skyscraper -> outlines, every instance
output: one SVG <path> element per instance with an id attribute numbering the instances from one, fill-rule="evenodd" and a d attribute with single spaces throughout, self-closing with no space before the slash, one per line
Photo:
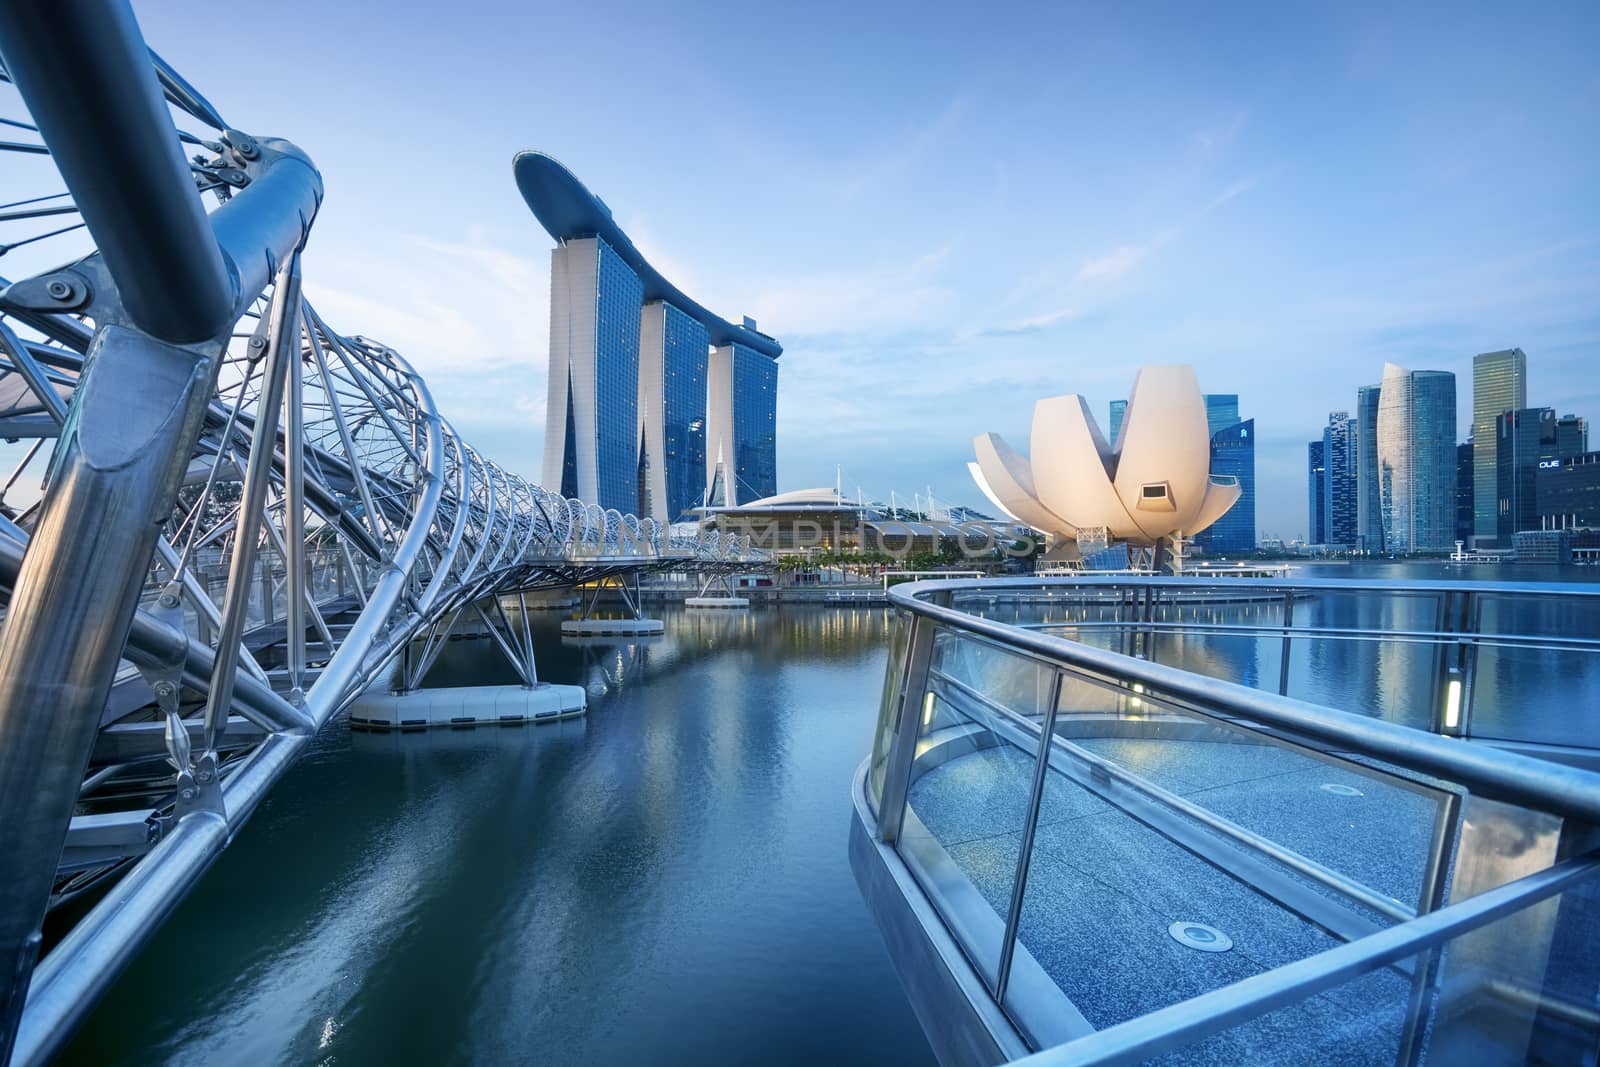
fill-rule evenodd
<path id="1" fill-rule="evenodd" d="M 1555 467 L 1563 455 L 1561 425 L 1554 410 L 1549 408 L 1527 408 L 1501 413 L 1495 420 L 1496 444 L 1496 538 L 1498 544 L 1510 544 L 1515 533 L 1539 528 L 1536 489 L 1537 474 L 1541 467 Z M 1567 445 L 1576 444 L 1576 427 L 1568 423 Z"/>
<path id="2" fill-rule="evenodd" d="M 1211 556 L 1254 552 L 1256 545 L 1255 470 L 1255 439 L 1253 418 L 1224 426 L 1212 435 L 1209 474 L 1236 477 L 1241 490 L 1239 498 L 1229 510 L 1211 526 L 1196 536 L 1195 540 Z"/>
<path id="3" fill-rule="evenodd" d="M 638 393 L 641 281 L 605 240 L 590 237 L 567 240 L 552 251 L 550 335 L 544 483 L 568 495 L 627 513 L 638 512 Z"/>
<path id="4" fill-rule="evenodd" d="M 1520 348 L 1477 354 L 1473 362 L 1474 522 L 1475 543 L 1479 547 L 1509 547 L 1510 541 L 1499 541 L 1498 494 L 1498 440 L 1495 430 L 1495 418 L 1509 410 L 1520 410 L 1527 407 L 1526 388 L 1526 355 Z"/>
<path id="5" fill-rule="evenodd" d="M 712 506 L 730 506 L 773 495 L 776 491 L 775 456 L 776 449 L 775 412 L 778 362 L 740 344 L 716 346 L 711 355 L 708 378 L 709 388 L 706 459 L 706 472 Z"/>
<path id="6" fill-rule="evenodd" d="M 665 523 L 677 520 L 706 500 L 717 472 L 726 472 L 717 503 L 738 504 L 776 491 L 775 402 L 779 344 L 747 319 L 738 327 L 708 311 L 663 277 L 642 255 L 616 223 L 609 208 L 560 163 L 542 152 L 521 152 L 513 162 L 517 184 L 530 209 L 558 244 L 552 253 L 549 371 L 543 481 L 568 496 Z"/>
<path id="7" fill-rule="evenodd" d="M 1325 440 L 1314 440 L 1308 443 L 1308 521 L 1307 544 L 1327 544 L 1327 511 L 1324 504 L 1326 493 Z"/>
<path id="8" fill-rule="evenodd" d="M 654 516 L 661 521 L 676 521 L 702 502 L 705 492 L 708 334 L 705 327 L 680 309 L 661 300 L 643 305 L 640 332 L 640 514 Z"/>
<path id="9" fill-rule="evenodd" d="M 1448 550 L 1453 542 L 1455 523 L 1455 382 L 1453 373 L 1440 371 L 1408 371 L 1393 364 L 1386 364 L 1381 388 L 1377 425 L 1377 456 L 1381 512 L 1386 552 L 1401 553 Z"/>
<path id="10" fill-rule="evenodd" d="M 1377 457 L 1377 426 L 1381 388 L 1378 384 L 1359 387 L 1356 420 L 1356 491 L 1357 539 L 1360 549 L 1367 552 L 1382 552 L 1384 546 Z"/>
<path id="11" fill-rule="evenodd" d="M 1357 546 L 1357 482 L 1355 466 L 1356 422 L 1345 410 L 1330 413 L 1323 437 L 1323 456 L 1325 471 L 1323 498 L 1324 518 L 1323 525 L 1324 543 L 1334 547 L 1349 549 Z"/>
<path id="12" fill-rule="evenodd" d="M 1125 399 L 1110 401 L 1109 416 L 1109 438 L 1108 443 L 1114 447 L 1128 403 Z M 1208 424 L 1209 422 L 1209 406 L 1208 408 Z"/>
<path id="13" fill-rule="evenodd" d="M 1209 432 L 1214 436 L 1222 430 L 1240 423 L 1239 398 L 1237 394 L 1204 394 Z"/>
<path id="14" fill-rule="evenodd" d="M 1256 546 L 1255 513 L 1255 441 L 1253 420 L 1240 421 L 1238 394 L 1204 394 L 1210 445 L 1209 474 L 1236 477 L 1241 490 L 1240 498 L 1225 516 L 1193 538 L 1195 546 L 1212 555 L 1234 554 L 1252 552 Z M 1119 401 L 1112 404 L 1113 442 L 1126 406 L 1126 401 Z"/>
<path id="15" fill-rule="evenodd" d="M 1456 487 L 1456 522 L 1455 539 L 1464 543 L 1468 542 L 1473 535 L 1474 519 L 1474 466 L 1473 462 L 1474 442 L 1469 436 L 1469 440 L 1457 446 Z"/>
<path id="16" fill-rule="evenodd" d="M 1560 417 L 1557 421 L 1556 429 L 1557 445 L 1557 455 L 1562 458 L 1579 455 L 1588 451 L 1587 420 L 1571 413 Z"/>

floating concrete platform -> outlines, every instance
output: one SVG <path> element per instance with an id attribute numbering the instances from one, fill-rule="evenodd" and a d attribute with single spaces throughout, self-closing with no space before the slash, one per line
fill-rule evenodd
<path id="1" fill-rule="evenodd" d="M 697 596 L 685 599 L 684 603 L 685 607 L 700 608 L 740 609 L 749 607 L 749 601 L 746 597 L 728 596 Z"/>
<path id="2" fill-rule="evenodd" d="M 598 619 L 591 618 L 565 620 L 559 625 L 562 636 L 636 636 L 659 635 L 664 633 L 664 623 L 657 619 Z"/>
<path id="3" fill-rule="evenodd" d="M 421 729 L 444 726 L 467 726 L 549 722 L 585 714 L 587 693 L 579 686 L 542 683 L 531 689 L 518 686 L 480 686 L 425 689 L 399 695 L 378 689 L 363 693 L 352 706 L 349 720 L 353 726 L 380 729 Z"/>

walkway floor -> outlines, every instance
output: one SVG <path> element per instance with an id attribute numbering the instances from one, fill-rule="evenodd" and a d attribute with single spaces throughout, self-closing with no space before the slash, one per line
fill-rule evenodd
<path id="1" fill-rule="evenodd" d="M 1022 943 L 1092 1025 L 1103 1028 L 1336 946 L 1338 939 L 1055 771 L 1048 776 L 1020 928 Z M 1104 737 L 1075 743 L 1176 794 L 1411 906 L 1418 900 L 1431 839 L 1435 800 L 1279 746 Z M 1004 744 L 952 760 L 920 777 L 910 791 L 911 807 L 931 835 L 1002 917 L 1008 905 L 1033 769 L 1033 758 Z M 1174 1055 L 1172 1063 L 1319 1062 L 1394 1064 L 1410 992 L 1410 979 L 1385 970 L 1257 1020 Z M 1187 947 L 1169 935 L 1169 925 L 1179 921 L 1209 924 L 1233 939 L 1231 951 L 1207 952 Z M 1224 862 L 1234 847 L 1217 839 L 1215 855 Z"/>

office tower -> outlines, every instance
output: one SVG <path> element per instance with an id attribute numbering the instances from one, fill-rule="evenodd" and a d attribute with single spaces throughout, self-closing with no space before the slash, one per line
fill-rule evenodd
<path id="1" fill-rule="evenodd" d="M 1327 543 L 1327 510 L 1325 506 L 1326 489 L 1325 440 L 1314 440 L 1308 443 L 1308 523 L 1307 544 L 1320 544 Z"/>
<path id="2" fill-rule="evenodd" d="M 1356 481 L 1357 539 L 1360 549 L 1367 552 L 1382 552 L 1384 545 L 1380 501 L 1377 456 L 1377 423 L 1381 388 L 1378 384 L 1359 387 L 1356 417 Z"/>
<path id="3" fill-rule="evenodd" d="M 1501 524 L 1498 514 L 1498 437 L 1495 431 L 1495 418 L 1509 410 L 1521 410 L 1527 408 L 1526 387 L 1526 355 L 1520 348 L 1475 355 L 1473 367 L 1474 501 L 1474 521 L 1475 543 L 1480 547 L 1509 547 L 1510 541 L 1499 541 Z"/>
<path id="4" fill-rule="evenodd" d="M 1549 408 L 1527 408 L 1501 413 L 1496 419 L 1496 540 L 1501 545 L 1510 544 L 1514 533 L 1539 528 L 1536 489 L 1538 470 L 1560 465 L 1562 439 L 1561 425 L 1554 410 Z M 1569 444 L 1577 439 L 1576 427 L 1569 423 L 1566 436 Z"/>
<path id="5" fill-rule="evenodd" d="M 1387 363 L 1382 380 L 1377 425 L 1377 457 L 1381 512 L 1386 551 L 1395 554 L 1447 550 L 1452 547 L 1455 525 L 1455 382 L 1453 373 L 1440 371 L 1410 371 Z"/>
<path id="6" fill-rule="evenodd" d="M 1127 399 L 1111 400 L 1109 412 L 1109 431 L 1108 444 L 1115 447 L 1123 418 L 1127 407 Z"/>
<path id="7" fill-rule="evenodd" d="M 1221 431 L 1241 422 L 1238 394 L 1203 394 L 1207 413 L 1208 431 L 1213 437 Z"/>
<path id="8" fill-rule="evenodd" d="M 1210 555 L 1236 554 L 1254 552 L 1256 545 L 1255 469 L 1255 439 L 1253 418 L 1225 426 L 1212 434 L 1210 446 L 1211 454 L 1209 473 L 1216 476 L 1230 476 L 1236 478 L 1240 487 L 1240 497 L 1228 511 L 1210 527 L 1200 533 L 1194 540 Z"/>
<path id="9" fill-rule="evenodd" d="M 640 308 L 643 290 L 639 277 L 604 239 L 592 237 L 566 240 L 551 253 L 551 305 L 544 483 L 570 496 L 628 513 L 638 512 L 638 411 Z"/>
<path id="10" fill-rule="evenodd" d="M 1470 436 L 1468 441 L 1457 446 L 1456 511 L 1456 526 L 1455 539 L 1466 544 L 1473 536 L 1474 512 L 1474 472 L 1473 459 L 1474 443 Z"/>
<path id="11" fill-rule="evenodd" d="M 1357 510 L 1355 456 L 1356 421 L 1345 410 L 1330 413 L 1323 439 L 1324 482 L 1323 503 L 1325 516 L 1322 525 L 1325 541 L 1330 546 L 1349 549 L 1357 546 Z"/>
<path id="12" fill-rule="evenodd" d="M 1253 420 L 1240 421 L 1238 394 L 1203 394 L 1210 437 L 1210 475 L 1237 477 L 1241 492 L 1239 499 L 1224 517 L 1194 537 L 1193 544 L 1209 555 L 1249 553 L 1255 550 L 1255 444 Z M 1112 404 L 1113 424 L 1119 429 L 1126 401 L 1117 401 Z"/>
<path id="13" fill-rule="evenodd" d="M 644 305 L 641 313 L 639 398 L 640 434 L 640 513 L 664 522 L 677 521 L 703 502 L 706 484 L 707 358 L 709 347 L 708 332 L 702 324 L 670 303 L 658 301 Z"/>
<path id="14" fill-rule="evenodd" d="M 1563 458 L 1588 452 L 1587 423 L 1585 419 L 1573 414 L 1560 416 L 1556 424 L 1557 455 Z"/>
<path id="15" fill-rule="evenodd" d="M 1536 505 L 1540 529 L 1569 530 L 1573 529 L 1600 530 L 1600 452 L 1584 452 L 1570 454 L 1539 469 L 1536 478 Z"/>
<path id="16" fill-rule="evenodd" d="M 545 486 L 581 500 L 666 523 L 678 520 L 706 500 L 718 465 L 711 434 L 716 427 L 729 476 L 717 501 L 735 503 L 775 493 L 775 416 L 776 362 L 783 348 L 748 318 L 734 326 L 690 298 L 654 269 L 615 222 L 610 209 L 559 162 L 541 152 L 524 151 L 513 161 L 517 186 L 534 215 L 559 245 L 552 253 L 549 384 L 543 475 Z"/>
<path id="17" fill-rule="evenodd" d="M 730 506 L 773 495 L 776 491 L 775 458 L 775 411 L 778 362 L 744 345 L 735 343 L 716 347 L 711 354 L 708 377 L 709 392 L 707 426 L 706 470 L 711 506 Z"/>

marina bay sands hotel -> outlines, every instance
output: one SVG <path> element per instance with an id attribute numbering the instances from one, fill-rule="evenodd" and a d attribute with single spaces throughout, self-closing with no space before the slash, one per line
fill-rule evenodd
<path id="1" fill-rule="evenodd" d="M 776 493 L 776 399 L 779 342 L 757 331 L 752 318 L 734 326 L 688 297 L 650 265 L 614 221 L 610 209 L 562 164 L 544 153 L 524 151 L 513 161 L 516 184 L 537 219 L 558 243 L 551 260 L 550 347 L 543 485 L 600 506 L 672 523 L 700 505 L 732 506 Z"/>

